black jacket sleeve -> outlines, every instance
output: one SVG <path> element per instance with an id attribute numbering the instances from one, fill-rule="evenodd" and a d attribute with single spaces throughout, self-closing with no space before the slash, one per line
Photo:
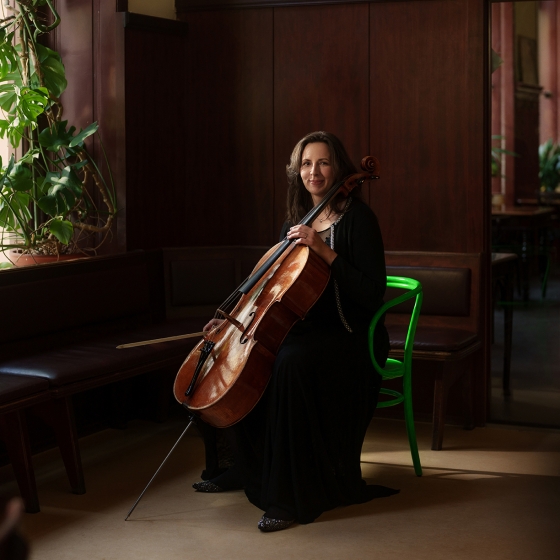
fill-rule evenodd
<path id="1" fill-rule="evenodd" d="M 382 304 L 386 286 L 386 273 L 383 242 L 377 218 L 371 209 L 361 201 L 354 200 L 348 212 L 335 229 L 335 241 L 334 248 L 337 255 L 331 266 L 333 276 L 337 281 L 341 292 L 341 296 L 374 313 Z"/>

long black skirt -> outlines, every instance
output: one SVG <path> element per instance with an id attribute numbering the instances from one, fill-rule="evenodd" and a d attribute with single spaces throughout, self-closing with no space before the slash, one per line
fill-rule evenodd
<path id="1" fill-rule="evenodd" d="M 376 406 L 381 380 L 372 365 L 367 347 L 366 330 L 350 334 L 341 326 L 319 327 L 316 322 L 302 321 L 294 327 L 283 342 L 274 365 L 271 380 L 260 402 L 235 428 L 239 461 L 245 476 L 245 490 L 249 501 L 264 511 L 273 506 L 283 509 L 301 523 L 310 523 L 323 512 L 338 506 L 365 502 L 383 493 L 382 487 L 367 486 L 361 475 L 360 456 L 364 437 Z M 377 360 L 383 364 L 388 354 L 388 341 L 382 340 L 376 353 Z"/>

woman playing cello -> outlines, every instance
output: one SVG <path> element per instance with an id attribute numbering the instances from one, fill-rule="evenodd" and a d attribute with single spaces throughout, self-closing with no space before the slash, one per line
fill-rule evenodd
<path id="1" fill-rule="evenodd" d="M 378 496 L 389 495 L 397 491 L 378 486 L 367 486 L 361 475 L 360 456 L 365 433 L 375 409 L 381 380 L 370 361 L 367 340 L 369 321 L 383 302 L 386 280 L 383 242 L 376 217 L 355 191 L 347 198 L 337 195 L 310 226 L 296 225 L 311 208 L 317 205 L 336 182 L 356 171 L 340 140 L 329 132 L 315 132 L 307 135 L 295 145 L 288 168 L 288 206 L 287 217 L 280 236 L 307 246 L 330 266 L 331 276 L 326 289 L 304 319 L 294 326 L 283 341 L 274 363 L 271 380 L 261 400 L 247 416 L 227 432 L 235 450 L 235 465 L 215 479 L 193 484 L 198 491 L 214 492 L 243 487 L 250 502 L 265 512 L 258 524 L 260 530 L 267 532 L 285 529 L 294 522 L 310 523 L 323 512 L 338 506 L 361 503 Z M 385 363 L 389 349 L 388 335 L 381 320 L 375 335 L 375 354 L 380 366 Z M 204 327 L 207 332 L 220 320 L 214 319 Z"/>

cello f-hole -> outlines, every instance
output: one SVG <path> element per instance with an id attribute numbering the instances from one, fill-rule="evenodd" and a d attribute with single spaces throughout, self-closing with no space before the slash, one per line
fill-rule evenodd
<path id="1" fill-rule="evenodd" d="M 244 338 L 247 331 L 255 318 L 255 313 L 254 311 L 250 313 L 249 316 L 252 317 L 248 324 L 247 325 L 240 338 L 240 342 L 241 344 L 245 344 L 248 340 L 248 338 Z"/>

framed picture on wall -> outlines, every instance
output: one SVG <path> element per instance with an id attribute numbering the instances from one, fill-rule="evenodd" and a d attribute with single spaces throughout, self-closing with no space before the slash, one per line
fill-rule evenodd
<path id="1" fill-rule="evenodd" d="M 525 84 L 532 85 L 539 85 L 538 78 L 538 67 L 537 46 L 537 42 L 535 39 L 523 36 L 518 36 L 518 59 L 519 81 Z"/>

